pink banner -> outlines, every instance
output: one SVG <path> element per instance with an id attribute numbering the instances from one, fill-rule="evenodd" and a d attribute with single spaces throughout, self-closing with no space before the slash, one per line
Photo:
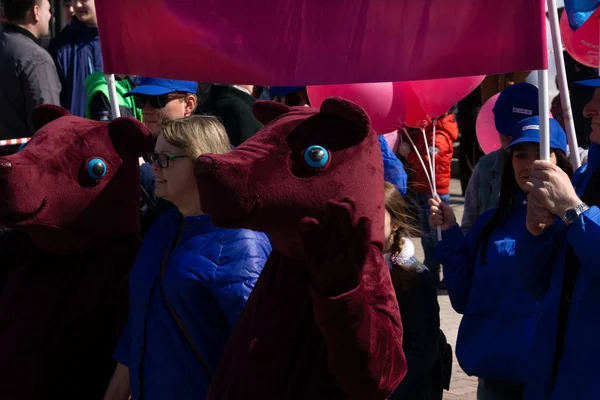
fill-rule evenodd
<path id="1" fill-rule="evenodd" d="M 229 84 L 296 85 L 399 81 L 481 75 L 542 69 L 547 67 L 544 0 L 193 0 L 103 0 L 96 3 L 106 72 Z"/>

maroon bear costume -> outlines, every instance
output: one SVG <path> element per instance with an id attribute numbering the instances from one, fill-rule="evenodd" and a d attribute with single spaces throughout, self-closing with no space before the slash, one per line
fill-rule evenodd
<path id="1" fill-rule="evenodd" d="M 112 354 L 127 318 L 127 278 L 141 242 L 139 232 L 140 177 L 138 157 L 152 148 L 153 141 L 149 132 L 141 123 L 129 118 L 118 119 L 108 124 L 68 115 L 66 110 L 53 106 L 41 106 L 34 111 L 33 120 L 37 131 L 26 147 L 18 153 L 0 159 L 0 225 L 14 229 L 0 242 L 0 400 L 55 399 L 102 399 L 115 365 Z"/>
<path id="2" fill-rule="evenodd" d="M 390 275 L 382 254 L 384 236 L 383 164 L 377 137 L 365 112 L 353 103 L 333 97 L 324 102 L 319 110 L 305 107 L 288 107 L 277 103 L 259 102 L 254 105 L 254 115 L 267 126 L 233 151 L 223 155 L 203 155 L 197 159 L 195 168 L 203 211 L 211 214 L 214 225 L 263 231 L 270 235 L 274 250 L 269 258 L 226 347 L 207 397 L 214 400 L 275 399 L 386 399 L 405 375 L 406 364 L 402 348 L 402 326 Z M 315 153 L 310 153 L 312 146 L 320 146 Z M 313 158 L 324 165 L 315 167 Z"/>

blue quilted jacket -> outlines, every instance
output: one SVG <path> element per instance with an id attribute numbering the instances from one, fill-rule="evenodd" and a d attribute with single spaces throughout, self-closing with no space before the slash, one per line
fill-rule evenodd
<path id="1" fill-rule="evenodd" d="M 171 248 L 181 216 L 176 208 L 162 215 L 147 233 L 130 276 L 130 311 L 129 320 L 114 354 L 115 360 L 129 367 L 132 399 L 204 399 L 210 382 L 209 375 L 180 329 L 169 309 L 168 304 L 172 307 L 207 364 L 215 370 L 225 343 L 254 286 L 271 251 L 270 242 L 264 234 L 246 230 L 219 229 L 211 224 L 209 215 L 186 218 L 180 240 L 168 259 L 164 276 L 161 280 L 161 266 L 166 250 Z"/>

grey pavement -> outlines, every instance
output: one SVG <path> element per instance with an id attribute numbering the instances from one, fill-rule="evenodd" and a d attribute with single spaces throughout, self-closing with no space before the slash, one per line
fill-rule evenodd
<path id="1" fill-rule="evenodd" d="M 444 400 L 475 400 L 477 389 L 477 378 L 468 376 L 459 366 L 454 355 L 453 358 L 453 369 L 450 390 L 444 392 Z M 448 296 L 444 293 L 438 293 L 438 299 L 440 310 L 441 328 L 444 332 L 448 341 L 452 346 L 454 351 L 456 347 L 456 338 L 461 318 L 461 315 L 455 312 L 451 306 Z M 453 179 L 451 183 L 451 206 L 455 212 L 459 223 L 462 217 L 464 200 L 462 196 L 460 184 L 459 180 Z M 411 238 L 415 246 L 416 255 L 419 260 L 423 261 L 423 252 L 419 238 Z"/>

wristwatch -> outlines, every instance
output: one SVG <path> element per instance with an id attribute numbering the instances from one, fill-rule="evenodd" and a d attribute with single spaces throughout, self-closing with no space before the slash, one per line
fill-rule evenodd
<path id="1" fill-rule="evenodd" d="M 582 213 L 589 209 L 588 205 L 587 204 L 582 202 L 582 203 L 573 208 L 567 210 L 563 219 L 567 225 L 569 225 L 576 221 Z"/>

